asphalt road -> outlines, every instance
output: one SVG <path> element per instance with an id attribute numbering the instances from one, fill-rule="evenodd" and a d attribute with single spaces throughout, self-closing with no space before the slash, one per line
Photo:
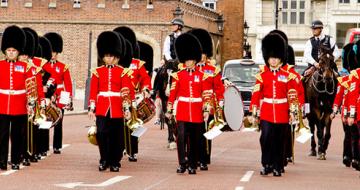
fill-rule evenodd
<path id="1" fill-rule="evenodd" d="M 142 137 L 140 141 L 140 152 L 138 156 L 138 162 L 129 162 L 125 156 L 122 161 L 122 166 L 119 173 L 98 171 L 98 163 L 99 155 L 97 147 L 88 143 L 86 126 L 92 124 L 85 115 L 66 115 L 64 121 L 64 141 L 65 147 L 60 155 L 52 154 L 37 163 L 32 163 L 31 167 L 25 167 L 18 171 L 0 171 L 0 190 L 21 189 L 32 190 L 67 189 L 71 188 L 77 189 L 156 190 L 180 190 L 184 189 L 205 190 L 256 190 L 267 189 L 286 190 L 290 189 L 297 190 L 333 190 L 360 189 L 360 183 L 359 172 L 342 165 L 342 143 L 343 133 L 340 118 L 336 118 L 332 126 L 332 134 L 326 160 L 320 161 L 313 157 L 308 157 L 307 154 L 310 146 L 309 141 L 305 144 L 296 143 L 295 164 L 287 166 L 285 175 L 278 178 L 271 175 L 264 177 L 259 174 L 261 168 L 260 157 L 259 132 L 226 132 L 222 134 L 213 141 L 212 163 L 209 167 L 209 171 L 198 171 L 196 175 L 176 174 L 177 162 L 177 152 L 166 149 L 167 141 L 167 131 L 152 125 L 153 121 L 149 122 L 146 126 L 148 130 Z"/>

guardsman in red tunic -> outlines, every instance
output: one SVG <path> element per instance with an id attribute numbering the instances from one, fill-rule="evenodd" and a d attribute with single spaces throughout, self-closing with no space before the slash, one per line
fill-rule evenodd
<path id="1" fill-rule="evenodd" d="M 175 44 L 176 53 L 179 61 L 185 64 L 185 69 L 184 69 L 172 74 L 173 80 L 171 87 L 166 116 L 170 119 L 172 116 L 173 105 L 176 99 L 178 102 L 176 109 L 177 131 L 177 147 L 179 166 L 177 169 L 177 173 L 185 173 L 187 165 L 189 174 L 196 174 L 196 170 L 199 156 L 199 149 L 201 133 L 201 127 L 203 126 L 203 122 L 208 120 L 210 105 L 211 94 L 207 93 L 211 90 L 204 81 L 204 74 L 195 68 L 195 64 L 201 60 L 201 54 L 202 52 L 200 43 L 194 35 L 187 33 L 181 35 L 176 39 Z M 187 152 L 188 161 L 186 163 L 185 152 Z"/>
<path id="2" fill-rule="evenodd" d="M 360 149 L 359 145 L 360 129 L 360 116 L 359 112 L 360 108 L 360 70 L 359 66 L 355 60 L 355 54 L 349 54 L 345 57 L 349 59 L 347 68 L 343 60 L 343 67 L 351 71 L 349 76 L 349 80 L 344 84 L 348 85 L 348 89 L 349 89 L 346 102 L 347 104 L 347 109 L 348 113 L 347 124 L 348 125 L 344 127 L 349 127 L 345 130 L 344 149 L 344 155 L 343 162 L 346 166 L 350 166 L 351 161 L 351 166 L 357 170 L 360 170 Z M 344 48 L 345 53 L 343 54 L 346 55 L 346 52 L 348 44 Z M 350 52 L 349 53 L 353 53 L 353 49 L 351 44 Z M 345 146 L 348 147 L 345 150 Z M 346 132 L 349 133 L 351 134 L 346 134 Z"/>
<path id="3" fill-rule="evenodd" d="M 35 48 L 35 44 L 38 43 L 38 40 L 35 42 L 35 39 L 32 33 L 24 29 L 25 34 L 26 38 L 26 44 L 23 52 L 19 56 L 19 60 L 27 63 L 27 68 L 26 70 L 28 75 L 26 84 L 27 88 L 28 104 L 27 104 L 30 115 L 29 114 L 29 119 L 28 126 L 24 130 L 24 135 L 26 138 L 24 139 L 23 159 L 23 166 L 30 166 L 30 161 L 36 162 L 37 160 L 35 156 L 37 152 L 36 148 L 36 144 L 38 139 L 38 126 L 35 122 L 35 118 L 36 112 L 44 112 L 45 106 L 45 98 L 42 85 L 42 76 L 40 72 L 42 67 L 38 67 L 33 63 L 33 59 Z M 29 99 L 33 99 L 34 100 L 29 102 Z"/>
<path id="4" fill-rule="evenodd" d="M 72 103 L 72 83 L 69 69 L 69 65 L 58 61 L 58 54 L 62 53 L 63 47 L 63 42 L 62 38 L 59 34 L 54 32 L 51 32 L 44 35 L 50 42 L 52 47 L 52 56 L 51 60 L 42 67 L 46 72 L 50 73 L 50 78 L 49 80 L 56 84 L 56 89 L 55 94 L 57 107 L 62 108 L 62 113 L 64 116 L 64 109 L 69 110 L 73 110 Z M 53 143 L 53 148 L 54 154 L 59 154 L 61 153 L 60 149 L 62 148 L 62 140 L 63 116 L 54 128 Z M 66 103 L 64 102 L 59 102 L 62 98 L 64 92 L 69 93 L 69 99 Z"/>
<path id="5" fill-rule="evenodd" d="M 22 132 L 27 127 L 27 102 L 25 82 L 27 78 L 27 64 L 24 62 L 18 61 L 18 55 L 24 50 L 26 37 L 24 31 L 18 27 L 13 25 L 6 28 L 3 34 L 1 45 L 1 49 L 7 59 L 0 61 L 0 101 L 2 102 L 0 105 L 0 170 L 7 170 L 9 142 L 9 132 L 10 134 L 12 143 L 11 146 L 11 161 L 13 170 L 19 170 L 20 168 L 21 155 L 23 150 L 22 145 L 24 136 Z"/>
<path id="6" fill-rule="evenodd" d="M 123 52 L 122 45 L 119 37 L 115 32 L 109 31 L 105 31 L 100 34 L 97 41 L 98 55 L 101 60 L 106 64 L 104 65 L 92 70 L 91 84 L 89 102 L 89 116 L 92 120 L 96 115 L 96 121 L 97 131 L 96 138 L 99 146 L 100 156 L 100 160 L 99 171 L 103 171 L 110 167 L 110 171 L 114 172 L 118 172 L 121 166 L 120 161 L 122 157 L 124 148 L 124 117 L 129 119 L 131 115 L 130 113 L 131 101 L 133 94 L 133 90 L 130 77 L 132 71 L 117 65 Z"/>
<path id="7" fill-rule="evenodd" d="M 36 65 L 40 65 L 40 67 L 44 66 L 48 61 L 46 60 L 50 60 L 52 56 L 52 48 L 50 43 L 48 39 L 42 36 L 40 37 L 39 38 L 39 46 L 38 50 L 35 55 L 39 57 L 34 57 L 34 64 Z M 40 129 L 38 133 L 37 150 L 37 159 L 41 159 L 41 156 L 46 156 L 49 149 L 49 130 L 47 129 Z M 46 72 L 47 71 L 42 70 L 42 81 L 43 91 L 46 99 L 52 100 L 51 99 L 56 91 L 56 87 L 50 79 L 50 73 Z"/>
<path id="8" fill-rule="evenodd" d="M 140 55 L 139 48 L 135 33 L 131 28 L 125 26 L 121 26 L 114 29 L 120 36 L 125 41 L 126 51 L 125 59 L 119 62 L 124 68 L 128 68 L 132 70 L 132 75 L 131 80 L 136 94 L 142 93 L 144 97 L 149 98 L 150 96 L 150 91 L 152 90 L 151 85 L 151 79 L 146 70 L 145 65 L 144 67 L 145 62 L 139 59 Z M 133 162 L 137 162 L 138 146 L 139 138 L 131 135 L 132 131 L 127 127 L 125 129 L 125 142 L 126 152 L 128 156 L 129 161 Z M 133 102 L 137 102 L 134 99 Z M 133 107 L 137 108 L 135 105 Z"/>
<path id="9" fill-rule="evenodd" d="M 211 91 L 210 91 L 212 98 L 216 98 L 216 100 L 220 105 L 221 108 L 223 106 L 224 92 L 224 86 L 221 79 L 221 70 L 214 65 L 210 63 L 210 59 L 213 54 L 213 48 L 212 39 L 210 35 L 206 30 L 202 29 L 194 29 L 189 31 L 189 33 L 193 34 L 199 41 L 202 47 L 203 52 L 202 53 L 202 60 L 196 64 L 196 69 L 204 73 L 205 82 L 211 87 Z M 203 135 L 201 135 L 200 148 L 200 170 L 208 170 L 207 164 L 210 164 L 211 148 L 211 140 L 207 140 Z M 208 120 L 206 126 L 204 122 L 201 128 L 201 134 L 206 133 L 210 128 L 210 121 L 214 119 L 214 110 L 212 109 Z M 217 105 L 212 105 L 213 109 Z M 212 101 L 214 104 L 215 102 L 213 99 Z"/>
<path id="10" fill-rule="evenodd" d="M 296 88 L 294 80 L 296 76 L 280 68 L 286 63 L 287 51 L 287 43 L 280 35 L 271 33 L 266 35 L 262 41 L 262 49 L 263 55 L 266 65 L 264 71 L 256 75 L 256 83 L 253 92 L 250 107 L 250 109 L 254 118 L 260 117 L 261 136 L 260 140 L 262 155 L 261 161 L 264 168 L 260 172 L 261 175 L 266 175 L 272 172 L 274 176 L 281 176 L 281 171 L 283 167 L 284 149 L 284 137 L 286 129 L 289 125 L 289 121 L 294 117 L 289 117 L 289 110 L 288 93 L 292 88 Z M 260 100 L 262 100 L 262 103 L 260 107 Z"/>

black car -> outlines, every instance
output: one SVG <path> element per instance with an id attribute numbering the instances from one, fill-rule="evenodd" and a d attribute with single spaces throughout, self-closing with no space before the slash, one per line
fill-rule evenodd
<path id="1" fill-rule="evenodd" d="M 259 73 L 259 65 L 263 65 L 265 63 L 261 62 L 254 62 L 253 60 L 247 59 L 240 59 L 236 60 L 230 60 L 225 63 L 223 70 L 222 76 L 226 78 L 232 82 L 238 89 L 240 91 L 244 106 L 244 111 L 245 115 L 249 115 L 249 109 L 253 88 L 255 84 L 256 80 L 255 75 Z"/>

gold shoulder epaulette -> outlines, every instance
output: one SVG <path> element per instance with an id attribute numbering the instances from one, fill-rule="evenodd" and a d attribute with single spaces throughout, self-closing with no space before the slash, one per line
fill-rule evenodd
<path id="1" fill-rule="evenodd" d="M 293 80 L 297 78 L 297 76 L 295 74 L 291 73 L 289 73 L 288 79 L 291 80 Z"/>
<path id="2" fill-rule="evenodd" d="M 206 74 L 208 73 L 203 73 L 203 80 L 206 80 L 208 78 L 212 76 L 213 75 Z"/>
<path id="3" fill-rule="evenodd" d="M 64 72 L 68 70 L 70 66 L 69 64 L 65 64 L 64 68 Z"/>
<path id="4" fill-rule="evenodd" d="M 357 71 L 358 70 L 352 70 L 351 73 L 351 75 L 358 79 L 359 79 L 359 77 Z"/>
<path id="5" fill-rule="evenodd" d="M 259 65 L 260 74 L 262 71 L 263 73 L 265 69 L 265 65 Z"/>
<path id="6" fill-rule="evenodd" d="M 174 79 L 179 80 L 177 73 L 179 72 L 175 72 L 170 75 L 174 78 Z"/>
<path id="7" fill-rule="evenodd" d="M 91 73 L 97 77 L 99 77 L 97 70 L 97 68 L 93 68 L 92 70 L 91 68 Z"/>
<path id="8" fill-rule="evenodd" d="M 183 70 L 185 68 L 183 63 L 179 63 L 178 65 L 178 69 L 181 70 Z"/>
<path id="9" fill-rule="evenodd" d="M 138 66 L 139 70 L 146 62 L 142 60 L 139 60 L 139 68 Z"/>
<path id="10" fill-rule="evenodd" d="M 123 72 L 121 76 L 122 77 L 126 75 L 127 74 L 130 78 L 132 76 L 133 70 L 128 68 L 124 68 Z"/>
<path id="11" fill-rule="evenodd" d="M 46 59 L 42 58 L 39 59 L 41 59 L 41 63 L 40 66 L 43 67 L 48 61 Z"/>
<path id="12" fill-rule="evenodd" d="M 261 82 L 262 84 L 263 82 L 262 78 L 261 73 L 259 73 L 255 75 L 255 78 Z"/>
<path id="13" fill-rule="evenodd" d="M 36 67 L 36 73 L 38 73 L 43 69 L 41 67 Z"/>
<path id="14" fill-rule="evenodd" d="M 221 69 L 220 68 L 215 66 L 216 67 L 214 72 L 214 76 L 218 75 L 221 71 Z"/>
<path id="15" fill-rule="evenodd" d="M 290 71 L 291 68 L 294 68 L 294 65 L 289 65 L 288 63 L 287 67 L 287 71 Z"/>
<path id="16" fill-rule="evenodd" d="M 26 67 L 26 72 L 28 72 L 31 68 L 32 67 L 34 66 L 30 63 L 28 62 L 26 62 L 27 66 Z"/>
<path id="17" fill-rule="evenodd" d="M 341 83 L 343 82 L 343 77 L 337 77 L 338 82 Z"/>

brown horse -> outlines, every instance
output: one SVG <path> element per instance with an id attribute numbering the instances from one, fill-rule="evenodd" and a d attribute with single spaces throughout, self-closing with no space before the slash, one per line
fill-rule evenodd
<path id="1" fill-rule="evenodd" d="M 332 112 L 332 107 L 336 94 L 337 81 L 334 69 L 336 66 L 332 52 L 334 51 L 321 45 L 320 50 L 320 55 L 319 62 L 320 68 L 316 68 L 314 72 L 304 80 L 303 84 L 305 89 L 305 95 L 306 101 L 310 106 L 310 112 L 306 116 L 309 122 L 310 130 L 313 135 L 311 139 L 311 150 L 309 156 L 316 156 L 316 145 L 314 133 L 316 125 L 317 133 L 316 133 L 318 140 L 318 160 L 325 160 L 326 151 L 328 147 L 330 136 L 331 122 L 330 115 Z"/>

